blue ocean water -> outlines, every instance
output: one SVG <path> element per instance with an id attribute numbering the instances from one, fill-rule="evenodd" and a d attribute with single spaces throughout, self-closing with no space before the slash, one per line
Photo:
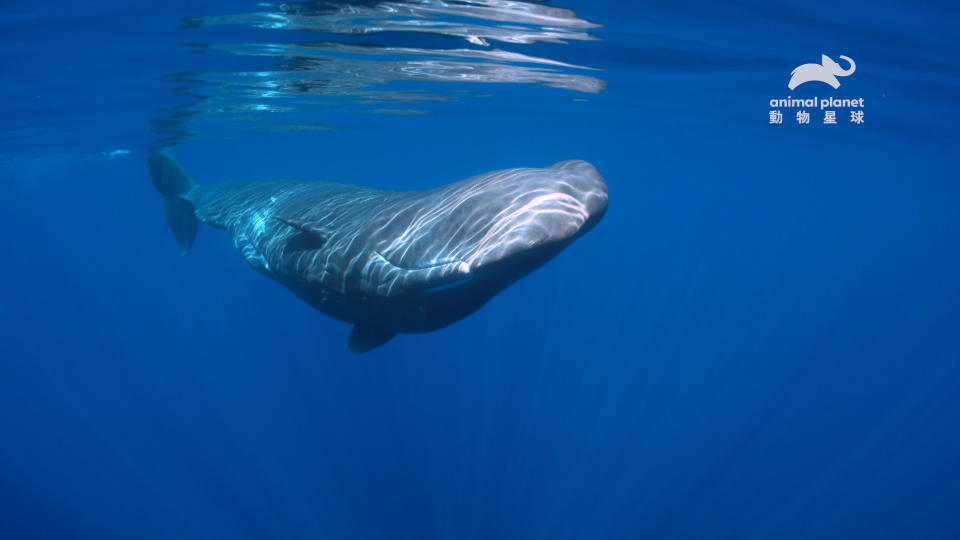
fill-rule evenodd
<path id="1" fill-rule="evenodd" d="M 1 16 L 0 171 L 5 187 L 0 342 L 0 538 L 439 538 L 730 538 L 960 538 L 960 258 L 957 178 L 960 8 L 949 2 L 770 2 L 458 1 L 262 3 L 248 2 L 7 2 Z M 586 159 L 600 169 L 610 188 L 610 207 L 598 227 L 465 320 L 432 334 L 404 335 L 363 356 L 346 351 L 347 325 L 327 318 L 247 266 L 225 233 L 204 227 L 189 257 L 179 258 L 146 166 L 146 154 L 166 145 L 199 182 L 284 178 L 320 179 L 406 190 L 432 187 L 495 169 Z M 857 69 L 835 89 L 819 81 L 788 90 L 791 70 L 825 56 L 854 58 Z M 837 125 L 826 125 L 820 106 L 780 107 L 770 101 L 789 98 L 864 99 L 862 123 L 852 122 L 851 108 L 837 108 Z"/>

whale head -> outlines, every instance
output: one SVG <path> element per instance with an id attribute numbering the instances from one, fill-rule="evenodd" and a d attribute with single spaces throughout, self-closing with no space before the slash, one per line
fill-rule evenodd
<path id="1" fill-rule="evenodd" d="M 421 200 L 430 200 L 395 235 L 392 242 L 376 254 L 388 270 L 382 275 L 410 301 L 392 304 L 410 306 L 392 318 L 397 330 L 403 332 L 429 331 L 445 326 L 470 314 L 503 289 L 545 263 L 597 224 L 605 212 L 608 200 L 607 186 L 598 171 L 586 161 L 569 160 L 541 169 L 512 169 L 490 173 L 420 194 Z"/>
<path id="2" fill-rule="evenodd" d="M 477 202 L 475 207 L 451 213 L 450 219 L 455 222 L 470 224 L 463 235 L 475 240 L 473 244 L 465 238 L 464 261 L 468 263 L 472 271 L 482 273 L 495 271 L 500 272 L 524 269 L 533 262 L 535 267 L 544 262 L 594 226 L 605 213 L 608 199 L 607 187 L 602 177 L 594 167 L 585 161 L 570 160 L 542 169 L 517 170 L 491 183 Z"/>

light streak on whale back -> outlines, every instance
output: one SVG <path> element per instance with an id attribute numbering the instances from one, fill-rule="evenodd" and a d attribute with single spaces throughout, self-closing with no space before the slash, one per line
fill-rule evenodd
<path id="1" fill-rule="evenodd" d="M 254 182 L 205 185 L 193 183 L 167 151 L 152 152 L 149 162 L 154 185 L 166 198 L 166 216 L 184 256 L 191 249 L 199 221 L 228 231 L 241 254 L 254 269 L 281 283 L 318 310 L 334 318 L 355 325 L 348 342 L 351 351 L 364 352 L 383 344 L 397 333 L 419 333 L 440 329 L 474 312 L 503 289 L 549 260 L 599 221 L 606 209 L 608 197 L 605 181 L 591 164 L 574 159 L 545 168 L 519 168 L 491 172 L 430 190 L 415 192 L 401 192 L 327 182 Z"/>

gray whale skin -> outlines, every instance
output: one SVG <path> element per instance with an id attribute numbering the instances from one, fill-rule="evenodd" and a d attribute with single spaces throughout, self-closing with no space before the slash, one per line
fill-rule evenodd
<path id="1" fill-rule="evenodd" d="M 191 250 L 199 221 L 226 230 L 247 262 L 256 270 L 276 280 L 318 310 L 334 318 L 355 325 L 347 341 L 351 352 L 364 353 L 390 340 L 397 333 L 420 333 L 439 329 L 469 315 L 510 284 L 542 265 L 599 222 L 607 207 L 608 195 L 605 182 L 594 166 L 579 160 L 564 161 L 547 168 L 519 168 L 491 172 L 422 192 L 400 192 L 327 182 L 246 182 L 203 185 L 194 183 L 166 150 L 153 150 L 148 159 L 153 183 L 164 197 L 167 220 L 184 256 Z"/>

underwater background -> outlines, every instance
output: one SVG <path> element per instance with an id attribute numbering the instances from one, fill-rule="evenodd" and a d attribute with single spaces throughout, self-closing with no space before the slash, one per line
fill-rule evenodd
<path id="1" fill-rule="evenodd" d="M 5 1 L 0 19 L 0 177 L 3 181 L 3 255 L 0 278 L 0 538 L 610 539 L 615 538 L 960 538 L 960 187 L 957 183 L 960 7 L 952 2 L 443 1 L 266 3 L 262 2 Z M 166 146 L 198 182 L 259 179 L 319 179 L 403 190 L 425 189 L 500 168 L 537 166 L 579 157 L 596 165 L 610 186 L 610 209 L 594 230 L 466 319 L 433 334 L 402 335 L 365 356 L 346 351 L 348 325 L 329 319 L 247 266 L 225 233 L 203 226 L 191 255 L 181 259 L 148 174 L 146 154 Z M 788 91 L 790 71 L 823 55 L 852 57 L 858 67 L 836 90 L 816 81 Z M 816 108 L 808 125 L 769 100 L 788 98 L 864 98 L 862 124 L 842 108 L 828 126 Z"/>

